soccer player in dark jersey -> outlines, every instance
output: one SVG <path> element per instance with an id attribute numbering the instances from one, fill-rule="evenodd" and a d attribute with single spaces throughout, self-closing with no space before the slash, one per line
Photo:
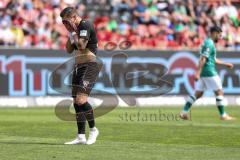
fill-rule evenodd
<path id="1" fill-rule="evenodd" d="M 72 96 L 74 100 L 74 106 L 76 113 L 76 118 L 77 122 L 78 132 L 77 138 L 72 141 L 64 143 L 67 144 L 87 144 L 89 145 L 95 143 L 96 140 L 99 133 L 98 129 L 95 127 L 95 123 L 93 111 L 92 106 L 88 102 L 88 97 L 95 83 L 101 68 L 97 62 L 96 56 L 97 48 L 97 44 L 98 42 L 95 30 L 92 24 L 88 21 L 81 18 L 78 14 L 76 9 L 72 7 L 68 7 L 63 9 L 60 15 L 62 19 L 62 22 L 66 28 L 69 32 L 69 38 L 66 44 L 66 49 L 69 54 L 75 51 L 76 56 L 75 57 L 75 66 L 73 71 L 72 86 Z M 85 133 L 85 126 L 87 120 L 89 125 L 90 130 L 88 140 L 86 140 Z"/>

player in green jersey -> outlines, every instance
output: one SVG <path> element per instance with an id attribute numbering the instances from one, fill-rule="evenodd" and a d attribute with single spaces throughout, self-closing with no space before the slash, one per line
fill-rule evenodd
<path id="1" fill-rule="evenodd" d="M 224 111 L 224 107 L 223 98 L 224 94 L 220 77 L 219 77 L 216 69 L 215 64 L 222 65 L 223 65 L 231 69 L 233 68 L 233 64 L 224 62 L 216 58 L 216 51 L 215 44 L 221 37 L 221 32 L 222 32 L 221 28 L 217 26 L 213 26 L 210 30 L 210 37 L 205 40 L 202 45 L 200 51 L 200 58 L 197 70 L 195 74 L 196 88 L 195 94 L 188 97 L 187 101 L 184 107 L 182 112 L 180 114 L 180 118 L 185 119 L 185 120 L 189 119 L 188 112 L 194 102 L 202 96 L 205 90 L 209 89 L 213 91 L 215 91 L 214 92 L 216 96 L 216 102 L 220 115 L 220 119 L 223 120 L 234 120 L 235 118 L 230 116 Z"/>

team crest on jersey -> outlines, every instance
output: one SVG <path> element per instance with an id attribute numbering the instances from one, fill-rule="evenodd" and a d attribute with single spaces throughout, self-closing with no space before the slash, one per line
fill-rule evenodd
<path id="1" fill-rule="evenodd" d="M 85 89 L 89 84 L 89 81 L 83 81 L 83 85 Z"/>
<path id="2" fill-rule="evenodd" d="M 81 30 L 80 32 L 80 36 L 87 36 L 87 30 Z"/>

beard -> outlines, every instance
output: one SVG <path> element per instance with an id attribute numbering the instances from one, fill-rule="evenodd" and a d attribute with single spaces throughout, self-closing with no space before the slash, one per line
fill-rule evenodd
<path id="1" fill-rule="evenodd" d="M 220 40 L 217 38 L 215 38 L 214 41 L 216 43 Z"/>

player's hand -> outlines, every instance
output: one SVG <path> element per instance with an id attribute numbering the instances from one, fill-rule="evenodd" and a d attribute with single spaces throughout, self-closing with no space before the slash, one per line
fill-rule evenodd
<path id="1" fill-rule="evenodd" d="M 231 63 L 226 63 L 226 66 L 230 69 L 231 69 L 235 66 Z"/>
<path id="2" fill-rule="evenodd" d="M 72 34 L 70 32 L 69 35 L 69 40 L 71 44 L 72 44 L 76 43 L 74 42 L 74 38 Z"/>
<path id="3" fill-rule="evenodd" d="M 71 40 L 69 38 L 66 44 L 66 50 L 68 53 L 72 53 L 74 50 L 74 48 L 72 44 L 71 45 Z"/>
<path id="4" fill-rule="evenodd" d="M 197 81 L 200 79 L 200 72 L 196 71 L 198 72 L 195 73 L 194 80 Z"/>
<path id="5" fill-rule="evenodd" d="M 78 36 L 76 32 L 73 32 L 69 34 L 69 38 L 71 42 L 71 44 L 75 45 L 78 49 L 79 48 L 78 45 Z"/>
<path id="6" fill-rule="evenodd" d="M 70 33 L 75 31 L 73 26 L 72 26 L 71 22 L 67 20 L 63 20 L 62 23 L 63 23 L 65 27 Z"/>

